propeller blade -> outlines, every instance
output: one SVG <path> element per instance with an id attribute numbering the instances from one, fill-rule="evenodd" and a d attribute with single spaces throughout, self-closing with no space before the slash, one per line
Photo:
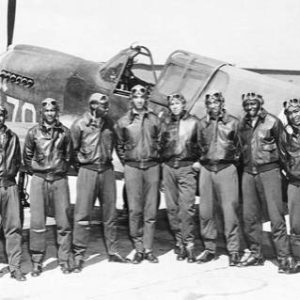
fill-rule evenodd
<path id="1" fill-rule="evenodd" d="M 12 44 L 13 39 L 14 27 L 15 22 L 16 4 L 16 0 L 8 0 L 7 20 L 7 47 Z"/>

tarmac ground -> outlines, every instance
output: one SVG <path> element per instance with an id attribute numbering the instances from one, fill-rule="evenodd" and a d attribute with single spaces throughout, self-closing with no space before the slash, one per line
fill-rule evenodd
<path id="1" fill-rule="evenodd" d="M 241 268 L 228 266 L 228 260 L 222 236 L 218 239 L 219 259 L 205 264 L 190 263 L 177 261 L 173 251 L 174 241 L 169 229 L 166 212 L 162 201 L 158 216 L 154 245 L 154 252 L 159 258 L 159 264 L 152 264 L 146 261 L 138 265 L 108 262 L 103 237 L 101 218 L 101 207 L 96 207 L 94 211 L 92 231 L 83 271 L 80 273 L 62 274 L 57 264 L 55 230 L 55 222 L 49 217 L 47 223 L 47 251 L 43 267 L 43 272 L 40 277 L 34 278 L 30 276 L 31 266 L 28 248 L 29 232 L 28 227 L 30 214 L 29 209 L 25 209 L 25 220 L 23 234 L 23 244 L 22 271 L 27 274 L 27 282 L 18 282 L 10 278 L 2 243 L 0 243 L 0 300 L 58 300 L 62 299 L 79 300 L 119 299 L 142 300 L 154 299 L 191 300 L 202 299 L 209 300 L 234 299 L 241 300 L 276 299 L 285 300 L 298 298 L 300 293 L 300 274 L 278 274 L 274 251 L 269 230 L 269 223 L 264 224 L 264 234 L 263 238 L 264 252 L 267 259 L 264 266 Z M 122 203 L 120 199 L 120 188 L 118 188 L 118 204 L 119 223 L 118 232 L 120 253 L 129 258 L 133 256 L 132 245 L 128 233 L 128 217 L 126 211 L 122 209 Z M 197 233 L 196 244 L 196 255 L 200 254 L 203 246 Z"/>

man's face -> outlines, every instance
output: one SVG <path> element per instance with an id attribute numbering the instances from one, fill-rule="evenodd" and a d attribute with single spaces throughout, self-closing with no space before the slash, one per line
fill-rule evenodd
<path id="1" fill-rule="evenodd" d="M 169 106 L 170 109 L 172 114 L 176 116 L 180 115 L 184 109 L 185 107 L 185 106 L 182 102 L 181 100 L 177 99 L 175 99 L 173 98 L 170 103 Z"/>
<path id="2" fill-rule="evenodd" d="M 291 106 L 287 109 L 286 114 L 287 118 L 290 123 L 295 126 L 300 126 L 300 107 L 298 106 Z"/>
<path id="3" fill-rule="evenodd" d="M 0 113 L 0 129 L 4 126 L 5 122 L 5 113 L 1 112 Z"/>
<path id="4" fill-rule="evenodd" d="M 221 114 L 222 110 L 222 105 L 221 101 L 213 97 L 210 97 L 206 102 L 206 106 L 209 114 L 213 117 L 217 117 Z"/>
<path id="5" fill-rule="evenodd" d="M 244 102 L 243 106 L 246 113 L 250 118 L 253 118 L 257 116 L 261 107 L 260 102 L 257 100 L 248 100 Z"/>
<path id="6" fill-rule="evenodd" d="M 132 98 L 132 103 L 134 108 L 138 111 L 142 111 L 144 109 L 146 100 L 144 96 L 137 95 L 133 95 Z"/>
<path id="7" fill-rule="evenodd" d="M 107 115 L 109 110 L 109 104 L 107 99 L 95 100 L 91 99 L 90 104 L 90 108 L 92 112 L 94 112 L 96 117 L 98 118 L 103 117 Z"/>
<path id="8" fill-rule="evenodd" d="M 54 108 L 45 108 L 43 111 L 43 119 L 47 124 L 51 125 L 55 123 L 57 119 L 58 113 L 56 109 Z"/>

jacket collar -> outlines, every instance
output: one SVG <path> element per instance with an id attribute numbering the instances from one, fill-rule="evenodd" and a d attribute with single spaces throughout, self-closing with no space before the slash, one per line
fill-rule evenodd
<path id="1" fill-rule="evenodd" d="M 288 133 L 291 133 L 294 137 L 298 137 L 300 134 L 300 126 L 294 126 L 290 124 L 287 124 L 289 125 L 285 125 L 287 126 L 285 127 Z"/>
<path id="2" fill-rule="evenodd" d="M 148 117 L 149 113 L 153 111 L 152 110 L 148 108 L 147 108 L 141 113 L 140 113 L 133 108 L 129 111 L 129 118 L 131 122 L 133 121 L 135 117 L 139 115 L 143 115 L 143 117 Z"/>
<path id="3" fill-rule="evenodd" d="M 39 123 L 39 126 L 41 130 L 45 132 L 49 131 L 50 127 L 51 128 L 58 130 L 62 130 L 62 126 L 63 126 L 61 122 L 57 120 L 53 126 L 49 127 L 46 126 L 44 121 L 42 119 Z"/>
<path id="4" fill-rule="evenodd" d="M 86 112 L 85 114 L 84 112 L 83 118 L 87 127 L 93 126 L 94 127 L 101 127 L 101 123 L 102 125 L 105 119 L 104 117 L 102 118 L 97 119 L 92 116 L 90 112 Z"/>
<path id="5" fill-rule="evenodd" d="M 261 108 L 260 112 L 259 110 L 257 117 L 258 115 L 258 119 L 257 122 L 264 122 L 267 115 L 267 111 L 263 108 Z M 246 115 L 244 118 L 244 122 L 250 124 L 251 124 L 251 118 Z"/>
<path id="6" fill-rule="evenodd" d="M 8 130 L 7 126 L 4 124 L 2 128 L 0 129 L 0 133 L 6 133 Z"/>
<path id="7" fill-rule="evenodd" d="M 179 116 L 176 116 L 171 113 L 170 116 L 170 117 L 172 121 L 176 121 L 182 119 L 184 120 L 188 118 L 189 114 L 189 112 L 185 110 L 183 110 Z"/>

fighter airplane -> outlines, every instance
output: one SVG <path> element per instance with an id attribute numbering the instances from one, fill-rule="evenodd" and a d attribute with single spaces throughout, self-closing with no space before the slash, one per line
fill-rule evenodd
<path id="1" fill-rule="evenodd" d="M 149 88 L 150 105 L 156 112 L 161 113 L 167 110 L 167 95 L 176 92 L 182 93 L 187 98 L 187 110 L 199 117 L 204 114 L 204 97 L 207 92 L 213 90 L 221 91 L 225 95 L 227 109 L 233 114 L 238 115 L 242 114 L 241 94 L 249 92 L 260 93 L 266 99 L 265 107 L 274 114 L 279 114 L 283 100 L 300 96 L 300 87 L 293 84 L 245 70 L 237 68 L 231 64 L 182 50 L 176 50 L 169 56 L 158 77 L 150 50 L 143 46 L 133 46 L 121 51 L 107 62 L 99 63 L 50 49 L 28 45 L 12 45 L 15 14 L 16 0 L 8 0 L 7 51 L 0 56 L 0 102 L 5 103 L 9 111 L 8 121 L 10 126 L 18 133 L 22 142 L 28 127 L 38 121 L 38 112 L 40 103 L 43 99 L 51 97 L 59 101 L 61 108 L 61 120 L 68 126 L 77 116 L 82 114 L 88 107 L 88 98 L 91 93 L 99 92 L 107 95 L 110 100 L 110 111 L 112 118 L 116 120 L 127 111 L 129 102 L 130 89 L 134 84 L 141 83 Z"/>

